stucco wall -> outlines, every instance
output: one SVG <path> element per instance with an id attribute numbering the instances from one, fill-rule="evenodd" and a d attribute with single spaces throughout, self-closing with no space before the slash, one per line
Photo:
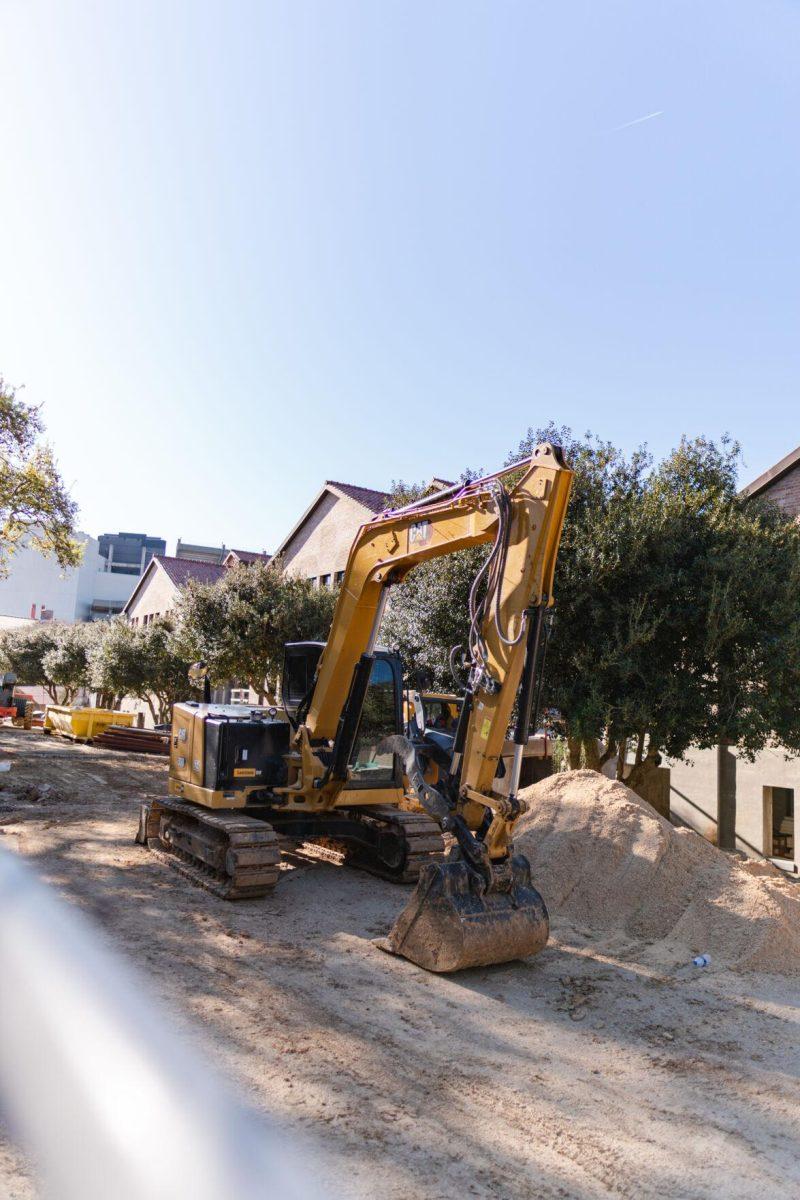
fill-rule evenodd
<path id="1" fill-rule="evenodd" d="M 21 548 L 11 557 L 9 577 L 0 580 L 0 612 L 15 616 L 30 617 L 31 605 L 36 605 L 38 615 L 42 607 L 53 611 L 54 620 L 81 621 L 91 618 L 91 608 L 94 601 L 124 603 L 138 581 L 136 577 L 104 571 L 105 561 L 99 553 L 99 541 L 79 532 L 77 539 L 83 547 L 83 560 L 77 568 L 62 569 L 55 559 L 27 546 Z"/>
<path id="2" fill-rule="evenodd" d="M 764 800 L 763 787 L 786 787 L 794 789 L 796 802 L 800 804 L 800 758 L 786 759 L 779 750 L 766 750 L 751 764 L 736 753 L 737 848 L 749 855 L 770 855 L 771 846 L 765 843 Z M 672 813 L 712 841 L 716 839 L 716 774 L 717 754 L 715 749 L 692 752 L 686 762 L 671 762 L 671 785 L 670 800 Z M 798 861 L 798 850 L 795 846 L 795 860 Z"/>
<path id="3" fill-rule="evenodd" d="M 776 482 L 765 488 L 762 494 L 767 497 L 793 516 L 800 516 L 800 465 L 798 465 Z"/>
<path id="4" fill-rule="evenodd" d="M 139 577 L 126 575 L 98 569 L 92 576 L 89 603 L 111 603 L 124 605 L 139 581 Z"/>
<path id="5" fill-rule="evenodd" d="M 163 615 L 170 611 L 176 600 L 179 591 L 160 565 L 156 565 L 142 585 L 138 595 L 126 614 L 131 621 L 137 621 L 141 625 L 144 617 L 159 614 Z"/>
<path id="6" fill-rule="evenodd" d="M 372 516 L 364 507 L 348 497 L 340 497 L 331 492 L 326 492 L 314 510 L 283 551 L 282 556 L 286 569 L 307 578 L 318 579 L 321 575 L 330 574 L 333 582 L 336 573 L 345 569 L 350 548 L 358 528 Z"/>
<path id="7" fill-rule="evenodd" d="M 23 545 L 10 559 L 8 577 L 0 580 L 0 612 L 11 616 L 30 617 L 32 604 L 36 606 L 37 616 L 42 606 L 53 611 L 55 619 L 70 621 L 82 618 L 92 600 L 85 597 L 86 585 L 86 565 L 92 563 L 97 554 L 97 541 L 84 534 L 77 534 L 77 540 L 84 546 L 84 562 L 80 568 L 62 569 L 55 559 Z"/>

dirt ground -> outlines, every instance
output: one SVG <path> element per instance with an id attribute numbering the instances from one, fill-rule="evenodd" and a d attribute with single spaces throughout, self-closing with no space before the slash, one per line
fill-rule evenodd
<path id="1" fill-rule="evenodd" d="M 426 973 L 375 948 L 410 891 L 322 861 L 289 860 L 273 897 L 231 905 L 200 891 L 133 843 L 138 799 L 164 792 L 165 761 L 71 745 L 42 735 L 1 728 L 0 757 L 14 764 L 4 781 L 50 783 L 59 792 L 40 800 L 0 796 L 0 844 L 28 858 L 43 878 L 100 924 L 118 950 L 133 959 L 165 1002 L 203 1028 L 218 1067 L 235 1080 L 246 1099 L 319 1147 L 329 1165 L 330 1193 L 368 1200 L 587 1197 L 751 1197 L 800 1191 L 797 985 L 787 978 L 684 966 L 668 971 L 599 954 L 585 936 L 573 943 L 555 938 L 536 959 L 447 977 Z M 32 1170 L 19 1150 L 0 1140 L 0 1189 L 16 1200 L 37 1195 Z"/>

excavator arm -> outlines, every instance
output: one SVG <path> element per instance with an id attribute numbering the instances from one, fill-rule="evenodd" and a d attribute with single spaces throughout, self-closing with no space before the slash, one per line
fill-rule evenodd
<path id="1" fill-rule="evenodd" d="M 511 850 L 511 828 L 520 811 L 514 778 L 507 798 L 494 795 L 492 788 L 523 673 L 527 675 L 523 698 L 528 712 L 535 687 L 534 672 L 543 611 L 551 604 L 555 564 L 572 478 L 558 448 L 545 442 L 534 449 L 529 460 L 378 517 L 361 527 L 351 549 L 331 630 L 320 661 L 306 718 L 297 738 L 307 749 L 325 740 L 333 744 L 333 766 L 315 768 L 318 791 L 328 792 L 329 804 L 347 783 L 347 767 L 368 683 L 382 615 L 390 591 L 419 563 L 480 544 L 492 545 L 482 577 L 475 584 L 471 615 L 469 680 L 450 772 L 458 781 L 458 792 L 448 800 L 470 829 L 481 829 L 490 859 L 503 860 Z M 418 792 L 416 799 L 432 814 L 433 797 Z M 513 768 L 517 777 L 522 747 Z M 487 808 L 493 814 L 487 827 Z"/>
<path id="2" fill-rule="evenodd" d="M 417 564 L 484 543 L 491 548 L 469 594 L 468 684 L 449 764 L 435 781 L 429 782 L 416 747 L 399 733 L 385 739 L 377 752 L 392 752 L 403 764 L 403 788 L 397 802 L 408 798 L 436 820 L 452 841 L 446 860 L 423 866 L 414 894 L 380 946 L 433 971 L 444 972 L 534 955 L 546 944 L 550 928 L 545 902 L 532 884 L 528 860 L 513 851 L 512 829 L 524 806 L 517 796 L 519 769 L 538 686 L 539 650 L 544 613 L 551 604 L 555 564 L 572 478 L 558 447 L 542 442 L 527 461 L 379 516 L 361 527 L 351 549 L 328 641 L 319 661 L 308 710 L 295 735 L 295 754 L 301 765 L 287 789 L 287 803 L 332 807 L 350 804 L 353 754 L 371 675 L 382 615 L 390 592 Z M 514 764 L 508 796 L 499 796 L 492 787 L 515 702 L 517 706 Z"/>

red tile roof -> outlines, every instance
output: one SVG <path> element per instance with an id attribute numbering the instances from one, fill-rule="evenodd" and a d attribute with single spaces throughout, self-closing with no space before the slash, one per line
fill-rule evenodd
<path id="1" fill-rule="evenodd" d="M 257 561 L 269 562 L 272 556 L 264 552 L 253 552 L 235 549 L 231 549 L 226 556 L 226 558 L 231 554 L 235 556 L 244 563 L 251 564 Z"/>
<path id="2" fill-rule="evenodd" d="M 153 559 L 162 566 L 171 581 L 178 587 L 183 587 L 191 578 L 203 583 L 216 582 L 225 574 L 225 568 L 220 564 L 216 564 L 187 559 L 157 555 Z"/>
<path id="3" fill-rule="evenodd" d="M 336 488 L 365 507 L 372 513 L 382 512 L 386 507 L 390 497 L 390 493 L 335 481 L 327 480 L 325 486 L 331 486 Z"/>

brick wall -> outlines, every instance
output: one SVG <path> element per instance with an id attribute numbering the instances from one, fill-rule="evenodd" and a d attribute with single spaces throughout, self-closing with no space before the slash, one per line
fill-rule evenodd
<path id="1" fill-rule="evenodd" d="M 767 486 L 762 494 L 777 504 L 791 515 L 796 517 L 800 516 L 800 465 L 798 465 L 776 482 Z"/>

